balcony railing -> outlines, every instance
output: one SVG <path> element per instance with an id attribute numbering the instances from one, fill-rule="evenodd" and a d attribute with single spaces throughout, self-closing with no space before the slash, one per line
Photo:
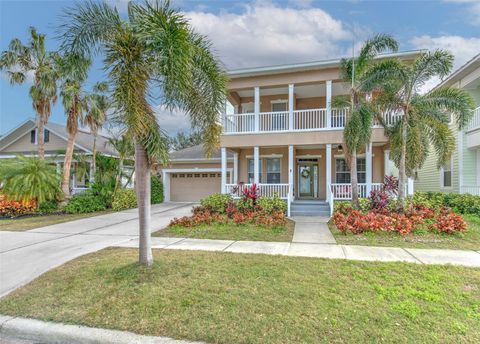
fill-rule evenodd
<path id="1" fill-rule="evenodd" d="M 480 186 L 462 186 L 460 192 L 463 194 L 468 194 L 480 196 Z"/>
<path id="2" fill-rule="evenodd" d="M 295 131 L 330 130 L 336 130 L 344 128 L 349 109 L 347 108 L 336 108 L 332 109 L 329 117 L 326 108 L 318 108 L 316 109 L 294 110 L 291 117 L 289 111 L 273 112 L 262 112 L 258 113 L 258 119 L 256 113 L 234 114 L 229 114 L 223 115 L 223 125 L 225 134 L 255 133 Z M 393 113 L 384 114 L 384 120 L 387 125 L 393 125 L 403 114 Z M 374 126 L 378 126 L 381 124 L 375 121 Z"/>
<path id="3" fill-rule="evenodd" d="M 272 197 L 276 195 L 282 199 L 287 199 L 289 194 L 289 184 L 257 184 L 257 196 Z M 234 184 L 226 184 L 226 193 L 230 194 L 235 198 L 240 198 L 242 195 L 243 189 L 247 187 L 251 187 L 252 184 L 244 184 L 240 185 Z"/>
<path id="4" fill-rule="evenodd" d="M 480 107 L 477 107 L 474 111 L 474 115 L 467 127 L 467 131 L 472 131 L 478 129 L 480 129 Z"/>
<path id="5" fill-rule="evenodd" d="M 352 185 L 349 183 L 332 183 L 331 186 L 331 190 L 333 197 L 333 199 L 338 200 L 350 200 L 352 197 Z M 368 192 L 366 183 L 358 183 L 358 193 L 360 198 L 365 198 L 369 196 L 369 192 Z M 371 190 L 380 190 L 383 184 L 380 183 L 371 183 Z"/>

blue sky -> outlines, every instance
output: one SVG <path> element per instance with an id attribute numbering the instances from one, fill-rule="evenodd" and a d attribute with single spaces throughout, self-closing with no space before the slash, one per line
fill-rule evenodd
<path id="1" fill-rule="evenodd" d="M 227 68 L 234 68 L 308 61 L 349 55 L 353 41 L 357 43 L 375 33 L 381 32 L 393 34 L 401 43 L 401 50 L 445 48 L 450 50 L 456 56 L 455 67 L 459 66 L 480 52 L 480 0 L 410 1 L 311 1 L 307 0 L 261 1 L 244 1 L 218 0 L 204 1 L 178 0 L 173 4 L 184 11 L 198 31 L 209 36 L 217 53 Z M 60 44 L 54 37 L 62 9 L 74 3 L 68 0 L 48 0 L 12 1 L 0 0 L 0 50 L 6 50 L 9 42 L 14 36 L 26 42 L 28 26 L 34 26 L 48 37 L 48 48 L 54 50 Z M 5 133 L 34 114 L 28 94 L 29 85 L 11 86 L 3 74 L 0 78 L 0 134 Z M 164 129 L 173 133 L 188 126 L 187 119 L 179 112 L 166 114 L 162 112 L 159 121 Z M 65 123 L 65 116 L 59 102 L 52 112 L 51 121 Z M 98 62 L 92 67 L 89 85 L 104 77 Z M 120 12 L 125 13 L 127 0 L 109 0 Z"/>

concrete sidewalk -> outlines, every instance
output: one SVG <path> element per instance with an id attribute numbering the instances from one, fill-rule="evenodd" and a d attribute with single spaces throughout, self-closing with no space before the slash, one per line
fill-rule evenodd
<path id="1" fill-rule="evenodd" d="M 408 262 L 422 264 L 449 264 L 473 267 L 480 267 L 480 251 L 432 249 L 421 249 L 390 247 L 379 247 L 348 245 L 302 243 L 246 241 L 217 240 L 163 237 L 153 237 L 152 242 L 153 248 L 162 249 L 185 250 L 214 251 L 238 253 L 250 253 L 305 257 L 340 259 L 345 259 L 363 261 Z M 113 246 L 138 248 L 138 239 L 132 239 Z"/>
<path id="2" fill-rule="evenodd" d="M 325 244 L 336 244 L 336 241 L 329 229 L 327 223 L 330 219 L 326 217 L 310 216 L 298 216 L 291 218 L 295 223 L 294 233 L 292 242 L 297 243 Z"/>

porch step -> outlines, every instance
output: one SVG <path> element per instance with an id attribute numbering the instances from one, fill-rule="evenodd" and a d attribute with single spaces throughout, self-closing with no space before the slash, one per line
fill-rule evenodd
<path id="1" fill-rule="evenodd" d="M 330 217 L 330 207 L 328 202 L 315 200 L 294 200 L 291 204 L 290 212 L 291 216 L 321 216 Z"/>

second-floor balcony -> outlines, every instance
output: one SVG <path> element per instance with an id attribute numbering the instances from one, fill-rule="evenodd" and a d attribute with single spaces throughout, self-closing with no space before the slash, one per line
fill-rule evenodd
<path id="1" fill-rule="evenodd" d="M 222 123 L 224 130 L 224 134 L 262 133 L 271 132 L 286 132 L 328 130 L 339 130 L 344 128 L 349 110 L 348 108 L 334 108 L 330 109 L 324 108 L 318 108 L 314 109 L 309 109 L 286 111 L 250 113 L 232 114 L 223 114 Z M 393 113 L 385 113 L 383 118 L 386 125 L 393 125 L 401 116 L 401 114 Z M 379 121 L 374 121 L 373 127 L 380 127 Z"/>

